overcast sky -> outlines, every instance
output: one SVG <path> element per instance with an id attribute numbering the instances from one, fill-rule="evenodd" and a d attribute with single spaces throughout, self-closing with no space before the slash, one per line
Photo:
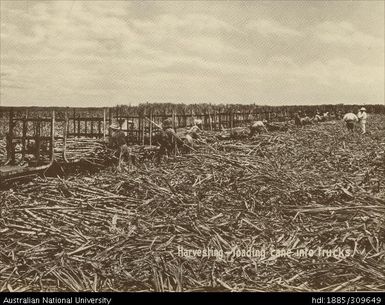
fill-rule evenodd
<path id="1" fill-rule="evenodd" d="M 337 103 L 384 104 L 384 1 L 217 1 L 74 1 L 1 1 L 1 105 L 17 105 L 98 106 L 146 102 L 223 103 L 250 103 L 276 105 Z"/>

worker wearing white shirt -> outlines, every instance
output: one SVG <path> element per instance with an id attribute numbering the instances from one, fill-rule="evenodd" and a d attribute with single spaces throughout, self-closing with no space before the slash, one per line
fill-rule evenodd
<path id="1" fill-rule="evenodd" d="M 349 112 L 344 115 L 343 119 L 346 123 L 348 130 L 353 131 L 354 131 L 354 128 L 355 122 L 358 122 L 358 118 L 357 117 L 353 112 Z"/>
<path id="2" fill-rule="evenodd" d="M 251 126 L 250 127 L 250 132 L 249 136 L 252 137 L 256 132 L 261 133 L 263 131 L 264 131 L 268 132 L 264 124 L 268 122 L 265 120 L 263 121 L 257 121 L 253 122 Z"/>
<path id="3" fill-rule="evenodd" d="M 357 116 L 360 123 L 361 128 L 362 132 L 362 134 L 365 134 L 366 132 L 366 125 L 367 117 L 366 110 L 363 106 L 358 113 Z"/>
<path id="4" fill-rule="evenodd" d="M 199 134 L 201 130 L 200 129 L 197 125 L 193 125 L 190 129 L 187 130 L 187 134 L 191 136 L 193 139 L 197 139 L 201 137 L 200 136 Z"/>
<path id="5" fill-rule="evenodd" d="M 203 124 L 203 120 L 201 119 L 194 119 L 194 125 L 198 126 L 200 130 L 201 128 L 202 130 Z"/>

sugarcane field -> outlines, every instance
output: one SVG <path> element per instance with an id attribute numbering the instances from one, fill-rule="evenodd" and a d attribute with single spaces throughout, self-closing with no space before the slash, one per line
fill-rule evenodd
<path id="1" fill-rule="evenodd" d="M 0 304 L 56 304 L 103 305 L 187 302 L 203 305 L 206 300 L 213 304 L 231 303 L 317 305 L 382 305 L 385 297 L 385 1 L 273 0 L 256 1 L 162 0 L 135 1 L 131 0 L 0 0 Z"/>
<path id="2" fill-rule="evenodd" d="M 286 121 L 266 123 L 267 128 L 250 136 L 252 117 L 272 117 L 272 112 L 250 112 L 245 121 L 238 121 L 235 127 L 232 114 L 217 128 L 212 118 L 200 120 L 194 115 L 187 118 L 187 124 L 202 121 L 206 124 L 176 128 L 175 135 L 181 142 L 171 139 L 172 147 L 161 155 L 161 145 L 156 140 L 163 125 L 140 115 L 143 130 L 126 129 L 128 155 L 120 159 L 116 149 L 110 145 L 115 109 L 110 109 L 111 116 L 102 118 L 101 134 L 86 134 L 85 126 L 79 131 L 71 118 L 62 121 L 56 116 L 52 162 L 44 154 L 36 164 L 36 155 L 28 155 L 29 142 L 37 142 L 44 132 L 50 133 L 51 128 L 32 128 L 47 121 L 40 116 L 36 119 L 33 111 L 7 109 L 14 114 L 10 124 L 14 138 L 11 143 L 2 143 L 1 238 L 1 290 L 18 291 L 305 291 L 383 290 L 384 286 L 384 254 L 385 170 L 384 107 L 375 108 L 379 113 L 369 113 L 367 133 L 362 134 L 358 123 L 351 132 L 343 120 L 332 113 L 328 119 L 307 125 L 295 125 L 295 118 Z M 22 169 L 47 163 L 52 165 L 28 178 L 29 172 L 14 175 L 7 181 L 4 168 L 11 163 Z M 193 126 L 197 127 L 197 136 L 191 143 L 185 140 Z M 5 148 L 10 146 L 20 153 L 8 155 Z M 11 116 L 4 111 L 3 121 Z M 84 136 L 71 137 L 73 132 Z M 172 114 L 175 123 L 179 115 Z M 127 122 L 119 116 L 116 121 Z M 148 134 L 152 130 L 151 144 Z M 61 131 L 68 135 L 60 137 Z"/>

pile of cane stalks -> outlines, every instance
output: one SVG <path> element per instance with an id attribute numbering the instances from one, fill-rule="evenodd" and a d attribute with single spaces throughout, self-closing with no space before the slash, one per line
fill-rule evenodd
<path id="1" fill-rule="evenodd" d="M 385 191 L 384 118 L 372 116 L 368 124 L 370 134 L 348 133 L 342 123 L 336 121 L 279 132 L 257 135 L 251 139 L 209 142 L 191 153 L 168 158 L 160 166 L 145 161 L 129 172 L 111 167 L 92 175 L 79 175 L 68 178 L 38 178 L 27 184 L 0 191 L 0 291 L 315 291 L 379 291 L 385 289 L 385 217 Z"/>

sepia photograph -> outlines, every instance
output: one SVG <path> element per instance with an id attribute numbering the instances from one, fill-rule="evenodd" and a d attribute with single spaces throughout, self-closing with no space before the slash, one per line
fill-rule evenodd
<path id="1" fill-rule="evenodd" d="M 208 1 L 0 0 L 1 21 L 0 70 L 0 290 L 1 304 L 118 304 L 98 293 L 79 297 L 76 293 L 141 292 L 312 292 L 377 293 L 385 291 L 385 162 L 384 1 Z M 381 304 L 385 298 L 350 299 L 340 295 L 340 299 L 309 299 L 310 304 Z M 11 293 L 69 292 L 74 294 L 35 298 L 31 296 L 13 297 Z"/>

